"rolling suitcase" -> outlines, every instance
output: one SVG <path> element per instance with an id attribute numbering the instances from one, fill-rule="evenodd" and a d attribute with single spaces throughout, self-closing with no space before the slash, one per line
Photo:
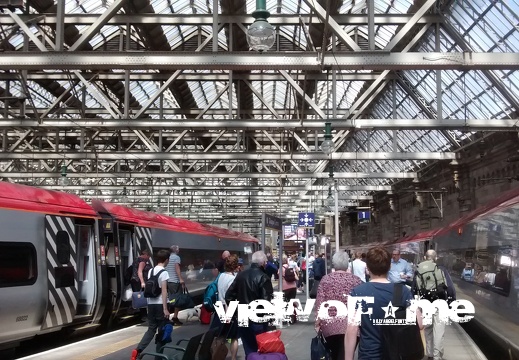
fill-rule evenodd
<path id="1" fill-rule="evenodd" d="M 255 353 L 251 353 L 247 356 L 246 360 L 288 360 L 287 356 L 285 354 L 281 353 L 261 353 L 253 352 Z"/>

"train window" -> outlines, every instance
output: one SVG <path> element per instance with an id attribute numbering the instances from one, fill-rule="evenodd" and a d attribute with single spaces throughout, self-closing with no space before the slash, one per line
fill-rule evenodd
<path id="1" fill-rule="evenodd" d="M 35 283 L 37 278 L 37 260 L 35 247 L 30 243 L 1 242 L 0 245 L 0 287 L 10 287 L 31 285 Z"/>
<path id="2" fill-rule="evenodd" d="M 69 263 L 70 259 L 70 251 L 71 253 L 69 235 L 66 231 L 61 230 L 57 232 L 56 240 L 56 244 L 57 258 L 59 262 L 59 263 L 64 265 Z"/>

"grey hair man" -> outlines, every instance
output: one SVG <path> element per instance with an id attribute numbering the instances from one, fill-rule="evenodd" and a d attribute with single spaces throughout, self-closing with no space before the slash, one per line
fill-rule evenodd
<path id="1" fill-rule="evenodd" d="M 452 302 L 456 295 L 452 281 L 447 271 L 436 264 L 437 258 L 437 254 L 435 250 L 429 249 L 424 256 L 425 261 L 421 262 L 418 266 L 413 284 L 413 293 L 431 301 L 438 299 L 443 299 Z M 439 318 L 439 310 L 437 309 L 433 316 L 431 325 L 426 325 L 424 331 L 426 346 L 426 354 L 429 360 L 442 360 L 444 351 L 444 342 L 445 324 Z"/>
<path id="2" fill-rule="evenodd" d="M 273 293 L 273 287 L 270 278 L 265 272 L 265 268 L 267 261 L 267 255 L 262 251 L 258 251 L 252 254 L 251 263 L 249 269 L 239 272 L 234 281 L 226 292 L 225 299 L 227 303 L 238 300 L 240 304 L 248 304 L 255 300 L 264 300 L 271 301 Z M 242 340 L 246 358 L 250 353 L 258 351 L 256 339 L 256 335 L 267 331 L 267 323 L 255 323 L 249 320 L 249 327 L 238 327 L 238 335 Z"/>
<path id="3" fill-rule="evenodd" d="M 180 250 L 178 245 L 172 245 L 170 248 L 170 252 L 169 261 L 166 267 L 169 276 L 168 283 L 168 291 L 170 299 L 175 299 L 179 294 L 183 292 L 184 281 L 182 277 L 180 265 L 181 263 L 181 259 L 178 254 Z M 174 315 L 172 320 L 175 325 L 182 325 L 182 322 L 179 321 L 178 316 L 179 308 L 175 307 L 174 310 Z"/>

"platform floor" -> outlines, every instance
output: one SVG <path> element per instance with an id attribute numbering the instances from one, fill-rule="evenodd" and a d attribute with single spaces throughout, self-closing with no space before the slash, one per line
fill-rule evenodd
<path id="1" fill-rule="evenodd" d="M 147 328 L 146 324 L 141 324 L 68 345 L 48 351 L 23 358 L 25 360 L 90 360 L 94 359 L 105 360 L 122 360 L 129 359 L 132 350 L 140 340 Z M 308 322 L 300 322 L 282 329 L 282 339 L 285 345 L 287 357 L 294 360 L 310 360 L 310 348 L 311 340 L 315 335 L 313 324 L 313 319 Z M 471 339 L 459 325 L 454 324 L 446 327 L 445 338 L 445 350 L 444 359 L 449 360 L 487 360 Z M 190 322 L 185 322 L 183 326 L 175 327 L 172 338 L 174 343 L 180 339 L 188 338 L 208 330 L 210 326 L 200 324 L 197 318 L 192 318 Z M 238 353 L 238 360 L 245 360 L 243 349 L 240 345 Z M 182 322 L 186 315 L 182 311 L 179 316 Z M 152 342 L 147 350 L 153 351 L 155 346 Z M 230 353 L 227 358 L 230 359 Z"/>

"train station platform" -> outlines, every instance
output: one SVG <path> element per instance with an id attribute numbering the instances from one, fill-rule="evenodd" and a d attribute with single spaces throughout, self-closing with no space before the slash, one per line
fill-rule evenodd
<path id="1" fill-rule="evenodd" d="M 139 341 L 148 327 L 144 323 L 82 341 L 41 353 L 22 358 L 24 360 L 93 360 L 121 360 L 130 359 L 131 352 Z M 282 328 L 282 339 L 285 345 L 287 357 L 294 360 L 310 360 L 310 348 L 311 340 L 315 335 L 313 315 L 309 322 L 301 322 Z M 446 327 L 444 360 L 483 360 L 487 359 L 472 340 L 457 323 Z M 209 325 L 202 325 L 196 317 L 180 326 L 175 327 L 172 336 L 174 344 L 180 339 L 187 339 L 209 330 Z M 241 345 L 238 352 L 238 360 L 245 360 L 245 355 Z M 181 312 L 179 316 L 180 320 L 185 322 L 186 312 Z M 153 341 L 146 350 L 154 351 L 155 345 Z M 304 303 L 303 294 L 298 294 L 298 298 Z M 144 359 L 154 359 L 148 356 Z M 227 358 L 230 359 L 230 353 Z"/>

